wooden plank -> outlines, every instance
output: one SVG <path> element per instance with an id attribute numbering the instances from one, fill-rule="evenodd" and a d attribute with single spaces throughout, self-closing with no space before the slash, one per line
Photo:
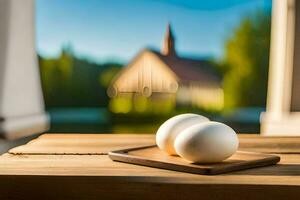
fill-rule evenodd
<path id="1" fill-rule="evenodd" d="M 0 158 L 0 199 L 200 199 L 208 200 L 219 199 L 241 199 L 245 200 L 250 199 L 292 199 L 300 194 L 300 174 L 299 155 L 287 154 L 283 156 L 283 161 L 277 166 L 252 169 L 221 175 L 213 176 L 197 175 L 127 164 L 114 162 L 109 159 L 107 155 L 16 155 L 6 154 Z"/>
<path id="2" fill-rule="evenodd" d="M 249 184 L 242 185 L 230 184 L 188 184 L 176 183 L 172 184 L 161 182 L 140 182 L 134 179 L 121 179 L 118 177 L 115 179 L 103 177 L 101 178 L 93 176 L 82 177 L 78 176 L 75 177 L 65 176 L 3 176 L 0 183 L 1 192 L 0 199 L 42 199 L 69 200 L 88 199 L 92 200 L 107 199 L 112 200 L 116 199 L 131 200 L 153 200 L 162 199 L 181 200 L 185 199 L 194 200 L 242 200 L 275 200 L 297 199 L 300 194 L 299 186 L 279 185 L 260 185 L 260 186 Z"/>
<path id="3" fill-rule="evenodd" d="M 22 146 L 17 147 L 10 150 L 9 153 L 16 154 L 61 154 L 59 155 L 68 154 L 72 154 L 85 155 L 92 154 L 97 155 L 106 154 L 112 150 L 117 150 L 127 148 L 153 144 L 155 143 L 155 134 L 45 134 Z M 265 137 L 254 134 L 239 134 L 240 144 L 239 149 L 245 151 L 251 151 L 269 153 L 300 153 L 300 137 Z"/>
<path id="4" fill-rule="evenodd" d="M 155 135 L 149 134 L 45 134 L 35 139 L 24 145 L 16 147 L 10 150 L 9 149 L 9 153 L 16 154 L 47 155 L 47 154 L 58 155 L 62 155 L 67 154 L 72 155 L 99 155 L 106 154 L 112 150 L 116 150 L 124 148 L 137 147 L 143 145 L 150 145 L 155 143 Z"/>
<path id="5" fill-rule="evenodd" d="M 209 164 L 201 164 L 189 163 L 180 157 L 178 156 L 170 156 L 163 152 L 155 145 L 153 146 L 146 146 L 137 148 L 133 148 L 115 151 L 109 152 L 109 156 L 112 160 L 117 161 L 133 164 L 146 166 L 172 170 L 176 171 L 207 175 L 213 175 L 237 171 L 244 169 L 273 165 L 280 161 L 280 156 L 250 152 L 238 151 L 232 156 L 224 161 L 219 163 Z"/>
<path id="6" fill-rule="evenodd" d="M 240 134 L 239 137 L 240 140 L 240 144 L 239 148 L 245 151 L 253 151 L 269 153 L 300 153 L 300 137 L 288 137 L 266 136 L 262 136 L 255 134 Z"/>
<path id="7" fill-rule="evenodd" d="M 300 166 L 299 155 L 288 154 L 286 155 L 281 155 L 282 159 L 278 165 L 274 166 L 251 169 L 214 176 L 210 176 L 191 174 L 141 166 L 111 161 L 107 155 L 15 155 L 7 154 L 0 157 L 0 183 L 2 175 L 20 176 L 18 175 L 35 176 L 70 176 L 74 177 L 81 176 L 95 176 L 100 178 L 105 177 L 110 177 L 114 180 L 133 180 L 141 182 L 173 183 L 192 184 L 238 184 L 242 185 L 246 184 L 263 185 L 289 185 L 300 186 Z"/>

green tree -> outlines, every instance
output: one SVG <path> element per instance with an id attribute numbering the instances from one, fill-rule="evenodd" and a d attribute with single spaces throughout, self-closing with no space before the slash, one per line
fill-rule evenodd
<path id="1" fill-rule="evenodd" d="M 106 94 L 106 88 L 111 78 L 121 69 L 122 65 L 117 63 L 109 63 L 99 64 L 91 61 L 91 60 L 78 57 L 72 50 L 71 45 L 63 46 L 60 56 L 49 58 L 39 56 L 40 71 L 45 102 L 47 107 L 107 107 L 108 103 L 108 98 Z M 104 78 L 100 80 L 99 84 L 99 75 Z"/>
<path id="2" fill-rule="evenodd" d="M 260 106 L 265 106 L 266 100 L 267 84 L 270 40 L 270 27 L 271 21 L 269 12 L 257 12 L 242 19 L 238 27 L 234 31 L 231 37 L 227 41 L 225 45 L 225 53 L 224 62 L 221 68 L 224 74 L 223 85 L 224 89 L 225 107 L 228 110 L 240 107 Z"/>
<path id="3" fill-rule="evenodd" d="M 102 86 L 106 88 L 109 87 L 110 84 L 112 80 L 117 74 L 121 70 L 122 66 L 121 65 L 112 63 L 113 64 L 106 64 L 106 69 L 101 73 L 99 77 L 99 81 Z"/>
<path id="4" fill-rule="evenodd" d="M 39 57 L 42 84 L 43 88 L 44 96 L 46 105 L 49 106 L 64 105 L 68 103 L 70 95 L 70 88 L 72 75 L 73 61 L 73 54 L 70 48 L 66 46 L 62 48 L 61 53 L 58 58 L 47 58 Z"/>

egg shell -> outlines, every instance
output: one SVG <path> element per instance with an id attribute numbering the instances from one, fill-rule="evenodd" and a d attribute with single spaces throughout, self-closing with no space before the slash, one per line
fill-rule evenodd
<path id="1" fill-rule="evenodd" d="M 175 141 L 175 149 L 178 155 L 187 160 L 194 163 L 213 163 L 220 162 L 226 159 L 235 153 L 238 148 L 239 143 L 237 135 L 233 129 L 226 125 L 218 122 L 206 122 L 200 124 L 194 125 L 182 131 L 177 137 Z"/>
<path id="2" fill-rule="evenodd" d="M 159 148 L 164 151 L 170 155 L 177 155 L 177 154 L 174 147 L 174 142 L 178 134 L 186 128 L 196 124 L 198 124 L 209 121 L 209 119 L 203 116 L 195 114 L 189 113 L 185 114 L 181 114 L 173 117 L 164 122 L 159 128 L 156 134 L 156 143 Z"/>

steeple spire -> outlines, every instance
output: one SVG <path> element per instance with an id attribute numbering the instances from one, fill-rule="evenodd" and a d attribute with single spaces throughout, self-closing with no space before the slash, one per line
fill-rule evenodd
<path id="1" fill-rule="evenodd" d="M 165 55 L 176 55 L 175 44 L 175 38 L 173 32 L 172 33 L 170 22 L 169 24 L 168 22 L 167 27 L 164 39 L 163 44 L 161 51 L 162 54 Z"/>

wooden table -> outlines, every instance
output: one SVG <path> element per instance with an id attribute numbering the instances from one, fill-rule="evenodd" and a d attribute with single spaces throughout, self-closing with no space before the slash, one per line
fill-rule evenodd
<path id="1" fill-rule="evenodd" d="M 197 175 L 147 167 L 115 162 L 111 161 L 107 155 L 107 151 L 137 146 L 154 144 L 154 135 L 144 135 L 122 134 L 115 135 L 103 134 L 45 134 L 25 145 L 14 148 L 0 157 L 0 199 L 101 199 L 198 199 L 202 200 L 209 199 L 265 199 L 300 199 L 300 138 L 292 137 L 281 138 L 277 137 L 269 138 L 256 135 L 240 135 L 240 149 L 280 154 L 281 158 L 279 165 L 246 170 L 220 175 L 211 176 Z"/>

